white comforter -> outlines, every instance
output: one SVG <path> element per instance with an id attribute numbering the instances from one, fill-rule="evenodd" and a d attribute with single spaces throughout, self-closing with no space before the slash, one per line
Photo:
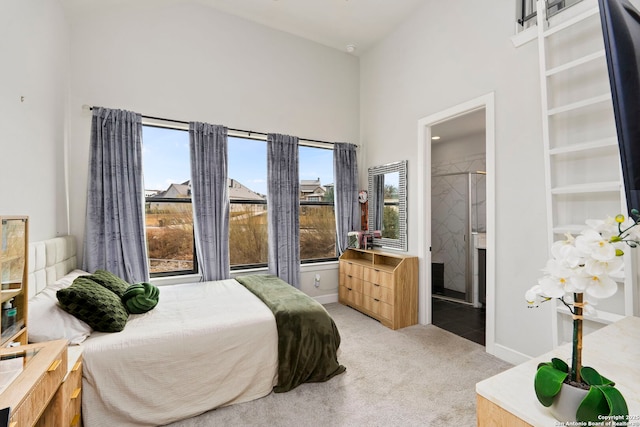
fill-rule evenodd
<path id="1" fill-rule="evenodd" d="M 124 330 L 118 334 L 94 333 L 83 343 L 83 420 L 86 427 L 109 426 L 156 426 L 193 416 L 214 408 L 255 399 L 269 394 L 277 381 L 278 348 L 276 323 L 272 312 L 255 296 L 233 279 L 221 281 L 160 287 L 160 303 L 148 313 L 131 316 Z"/>

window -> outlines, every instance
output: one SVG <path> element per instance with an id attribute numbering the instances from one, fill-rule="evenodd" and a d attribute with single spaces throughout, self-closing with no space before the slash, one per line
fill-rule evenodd
<path id="1" fill-rule="evenodd" d="M 265 141 L 234 137 L 228 137 L 228 167 L 229 185 L 228 192 L 230 201 L 229 234 L 230 263 L 232 269 L 266 266 L 268 258 L 267 215 L 267 145 Z"/>
<path id="2" fill-rule="evenodd" d="M 521 29 L 525 29 L 536 24 L 536 0 L 516 0 L 517 17 L 517 21 Z M 547 16 L 549 18 L 563 10 L 578 3 L 583 0 L 547 0 L 546 4 L 547 8 Z"/>
<path id="3" fill-rule="evenodd" d="M 146 228 L 151 275 L 156 276 L 197 273 L 197 266 L 194 239 L 190 181 L 189 136 L 186 130 L 150 126 L 144 125 L 143 130 L 143 164 L 146 204 Z M 263 140 L 229 136 L 228 141 L 228 191 L 230 204 L 229 221 L 229 244 L 231 269 L 236 269 L 267 266 L 268 257 L 267 188 L 267 143 Z M 335 216 L 333 202 L 333 150 L 324 148 L 300 146 L 300 251 L 302 263 L 336 259 Z"/>
<path id="4" fill-rule="evenodd" d="M 197 273 L 197 266 L 194 241 L 193 217 L 191 200 L 190 181 L 189 137 L 188 131 L 149 126 L 143 126 L 143 168 L 145 191 L 145 223 L 150 271 L 152 277 L 179 274 Z"/>
<path id="5" fill-rule="evenodd" d="M 333 169 L 333 150 L 324 148 L 305 146 L 299 146 L 300 201 L 300 255 L 302 263 L 336 258 L 336 230 L 334 204 Z"/>

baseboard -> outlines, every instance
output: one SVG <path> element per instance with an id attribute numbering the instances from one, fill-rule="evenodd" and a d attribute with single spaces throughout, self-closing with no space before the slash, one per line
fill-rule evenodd
<path id="1" fill-rule="evenodd" d="M 491 354 L 507 362 L 517 365 L 525 362 L 531 360 L 531 357 L 525 354 L 521 353 L 509 348 L 499 344 L 494 344 Z"/>
<path id="2" fill-rule="evenodd" d="M 314 299 L 321 304 L 327 304 L 331 303 L 338 302 L 338 295 L 336 292 L 335 294 L 331 294 L 318 296 L 312 298 Z"/>

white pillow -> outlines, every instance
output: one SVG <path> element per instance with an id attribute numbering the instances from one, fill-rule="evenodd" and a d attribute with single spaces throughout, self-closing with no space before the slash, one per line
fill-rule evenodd
<path id="1" fill-rule="evenodd" d="M 59 305 L 56 294 L 57 290 L 70 286 L 75 278 L 82 275 L 88 275 L 89 273 L 79 270 L 74 270 L 54 283 L 49 285 L 39 293 L 29 300 L 28 321 L 28 334 L 29 342 L 40 342 L 61 339 L 67 339 L 70 344 L 80 344 L 91 334 L 92 328 L 81 320 L 63 310 Z"/>

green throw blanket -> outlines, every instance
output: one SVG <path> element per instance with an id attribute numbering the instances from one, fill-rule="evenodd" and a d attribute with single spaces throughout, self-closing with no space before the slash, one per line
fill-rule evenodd
<path id="1" fill-rule="evenodd" d="M 340 343 L 340 336 L 336 325 L 323 306 L 302 292 L 275 276 L 271 275 L 248 275 L 235 278 L 265 303 L 272 311 L 275 317 L 278 333 L 278 382 L 273 392 L 286 392 L 305 382 L 323 382 L 345 371 L 345 367 L 337 362 L 337 353 Z"/>

